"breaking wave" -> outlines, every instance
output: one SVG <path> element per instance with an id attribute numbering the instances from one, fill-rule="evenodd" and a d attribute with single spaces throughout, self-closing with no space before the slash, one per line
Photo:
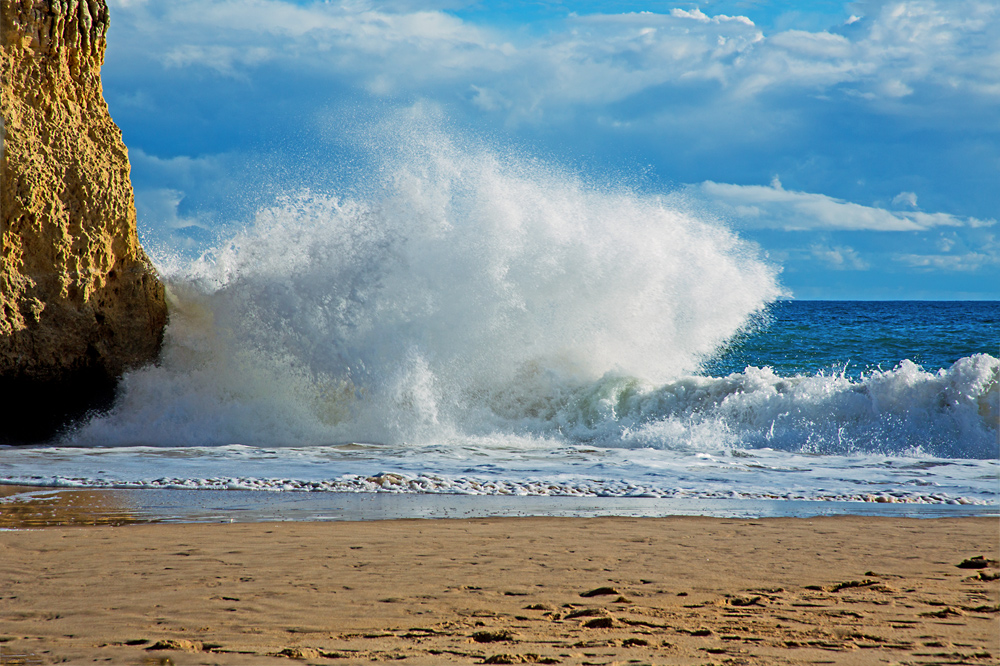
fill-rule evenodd
<path id="1" fill-rule="evenodd" d="M 396 446 L 512 444 L 546 447 L 546 442 L 584 442 L 609 447 L 699 450 L 766 447 L 800 452 L 908 454 L 995 458 L 999 361 L 986 354 L 968 357 L 934 374 L 909 362 L 856 379 L 833 375 L 780 377 L 765 367 L 717 378 L 696 375 L 700 364 L 781 295 L 776 269 L 758 251 L 719 223 L 678 209 L 664 198 L 600 185 L 550 164 L 450 136 L 417 110 L 380 127 L 375 147 L 378 177 L 349 196 L 313 191 L 292 193 L 258 213 L 251 225 L 196 261 L 158 259 L 168 288 L 171 316 L 160 364 L 127 374 L 114 408 L 77 428 L 64 441 L 74 444 L 194 446 L 237 443 L 266 446 L 374 442 Z"/>

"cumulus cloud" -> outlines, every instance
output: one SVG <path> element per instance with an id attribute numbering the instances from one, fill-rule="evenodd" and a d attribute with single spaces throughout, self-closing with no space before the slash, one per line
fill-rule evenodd
<path id="1" fill-rule="evenodd" d="M 299 5 L 279 0 L 177 0 L 170 3 L 123 4 L 122 20 L 129 22 L 128 33 L 120 33 L 133 49 L 160 61 L 164 67 L 204 67 L 233 76 L 246 75 L 247 71 L 264 66 L 287 70 L 318 70 L 336 76 L 361 77 L 371 90 L 389 75 L 397 89 L 430 80 L 452 80 L 457 76 L 466 76 L 480 68 L 497 68 L 511 45 L 492 41 L 490 33 L 439 10 L 414 10 L 404 6 L 397 11 L 379 10 L 362 3 L 318 3 Z"/>
<path id="2" fill-rule="evenodd" d="M 970 252 L 958 255 L 944 254 L 901 254 L 894 256 L 895 260 L 910 267 L 929 270 L 974 272 L 988 266 L 1000 265 L 1000 255 L 981 252 Z"/>
<path id="3" fill-rule="evenodd" d="M 863 271 L 870 269 L 870 264 L 862 258 L 854 248 L 847 246 L 827 246 L 819 244 L 813 244 L 810 249 L 814 257 L 823 262 L 826 266 L 835 270 L 854 270 Z"/>
<path id="4" fill-rule="evenodd" d="M 980 230 L 970 237 L 960 237 L 953 234 L 943 235 L 932 244 L 936 251 L 926 252 L 898 252 L 892 254 L 892 260 L 907 267 L 927 272 L 936 271 L 970 273 L 1000 266 L 1000 239 L 992 232 Z"/>
<path id="5" fill-rule="evenodd" d="M 670 11 L 671 16 L 679 18 L 687 18 L 706 23 L 719 23 L 726 21 L 734 20 L 749 25 L 753 25 L 749 18 L 741 16 L 734 17 L 725 15 L 709 16 L 697 8 L 690 10 L 675 8 Z M 641 12 L 644 14 L 648 14 L 652 12 Z"/>
<path id="6" fill-rule="evenodd" d="M 748 64 L 747 70 L 757 70 L 747 78 L 743 88 L 758 90 L 796 85 L 827 92 L 835 86 L 845 93 L 874 101 L 882 100 L 891 102 L 911 95 L 918 90 L 936 91 L 950 98 L 958 93 L 984 97 L 995 104 L 1000 94 L 1000 70 L 997 65 L 1000 54 L 1000 6 L 977 0 L 946 2 L 935 0 L 863 2 L 870 12 L 864 17 L 852 17 L 839 34 L 786 31 L 770 37 L 755 63 Z"/>
<path id="7" fill-rule="evenodd" d="M 164 4 L 117 0 L 118 8 L 128 15 L 139 44 L 157 51 L 165 66 L 205 66 L 229 74 L 270 62 L 325 68 L 365 79 L 368 89 L 397 93 L 431 83 L 458 79 L 516 101 L 515 107 L 561 106 L 578 102 L 606 104 L 660 86 L 686 87 L 693 81 L 714 81 L 718 95 L 736 100 L 771 92 L 794 91 L 846 95 L 892 104 L 923 89 L 1000 99 L 1000 5 L 973 0 L 929 0 L 866 2 L 867 15 L 853 18 L 838 31 L 785 30 L 767 36 L 746 16 L 708 15 L 700 9 L 568 16 L 543 36 L 481 26 L 438 9 L 415 9 L 411 3 L 330 3 L 294 4 L 277 0 L 177 0 Z"/>
<path id="8" fill-rule="evenodd" d="M 167 189 L 180 191 L 188 189 L 206 181 L 216 181 L 228 171 L 224 156 L 218 155 L 195 157 L 184 155 L 166 158 L 150 154 L 141 148 L 136 147 L 128 151 L 133 172 L 133 179 L 144 185 L 147 181 L 166 185 Z"/>
<path id="9" fill-rule="evenodd" d="M 944 213 L 927 213 L 919 211 L 892 211 L 842 200 L 823 194 L 785 190 L 776 177 L 769 186 L 725 184 L 708 181 L 687 188 L 687 193 L 743 228 L 763 228 L 790 231 L 816 230 L 921 231 L 937 227 L 981 227 L 993 225 L 995 220 L 983 220 Z"/>
<path id="10" fill-rule="evenodd" d="M 183 192 L 167 188 L 156 188 L 154 189 L 140 189 L 136 191 L 136 203 L 138 211 L 140 217 L 148 216 L 152 217 L 169 229 L 174 230 L 191 227 L 208 228 L 197 216 L 186 217 L 178 214 L 178 208 L 183 198 Z"/>

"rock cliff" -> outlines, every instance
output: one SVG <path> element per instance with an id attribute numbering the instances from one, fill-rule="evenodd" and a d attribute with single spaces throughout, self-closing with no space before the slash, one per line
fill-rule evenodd
<path id="1" fill-rule="evenodd" d="M 74 417 L 112 402 L 116 381 L 123 371 L 156 359 L 166 319 L 164 291 L 138 241 L 128 156 L 119 130 L 110 117 L 102 91 L 100 73 L 104 57 L 108 10 L 105 0 L 0 0 L 2 43 L 0 103 L 2 110 L 2 171 L 0 181 L 0 443 L 46 439 Z"/>

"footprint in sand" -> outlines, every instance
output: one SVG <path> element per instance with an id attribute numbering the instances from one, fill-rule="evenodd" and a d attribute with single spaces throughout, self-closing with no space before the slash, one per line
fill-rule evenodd
<path id="1" fill-rule="evenodd" d="M 761 599 L 760 595 L 746 596 L 733 595 L 727 597 L 721 601 L 721 605 L 727 605 L 737 607 L 746 607 L 758 605 Z"/>
<path id="2" fill-rule="evenodd" d="M 296 647 L 294 648 L 285 648 L 275 654 L 274 656 L 280 656 L 300 660 L 317 659 L 322 656 L 319 650 L 312 648 L 306 648 Z"/>
<path id="3" fill-rule="evenodd" d="M 965 614 L 961 611 L 949 607 L 944 608 L 939 610 L 920 613 L 919 615 L 924 617 L 943 618 L 953 616 L 959 616 Z"/>
<path id="4" fill-rule="evenodd" d="M 201 652 L 203 649 L 203 643 L 196 641 L 192 641 L 181 639 L 166 639 L 158 641 L 153 645 L 145 649 L 148 651 L 167 650 L 171 650 L 187 652 Z"/>
<path id="5" fill-rule="evenodd" d="M 509 630 L 499 630 L 497 631 L 478 631 L 473 633 L 472 636 L 473 641 L 480 643 L 488 643 L 510 641 L 514 641 L 514 635 Z"/>
<path id="6" fill-rule="evenodd" d="M 529 653 L 520 655 L 512 654 L 499 654 L 493 655 L 485 659 L 482 664 L 524 664 L 528 663 L 551 664 L 557 664 L 561 662 L 557 659 L 549 657 L 543 657 L 536 654 Z"/>
<path id="7" fill-rule="evenodd" d="M 622 647 L 639 647 L 648 646 L 649 644 L 648 640 L 637 638 L 629 638 L 622 641 Z"/>

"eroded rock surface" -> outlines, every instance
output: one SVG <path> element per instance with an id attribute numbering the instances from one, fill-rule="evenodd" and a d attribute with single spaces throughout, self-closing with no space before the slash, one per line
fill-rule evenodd
<path id="1" fill-rule="evenodd" d="M 49 437 L 71 419 L 111 401 L 117 377 L 126 370 L 156 359 L 166 319 L 164 291 L 138 241 L 128 153 L 103 97 L 100 77 L 109 14 L 105 0 L 0 0 L 2 19 L 2 89 L 3 145 L 0 202 L 0 442 L 30 441 Z"/>

